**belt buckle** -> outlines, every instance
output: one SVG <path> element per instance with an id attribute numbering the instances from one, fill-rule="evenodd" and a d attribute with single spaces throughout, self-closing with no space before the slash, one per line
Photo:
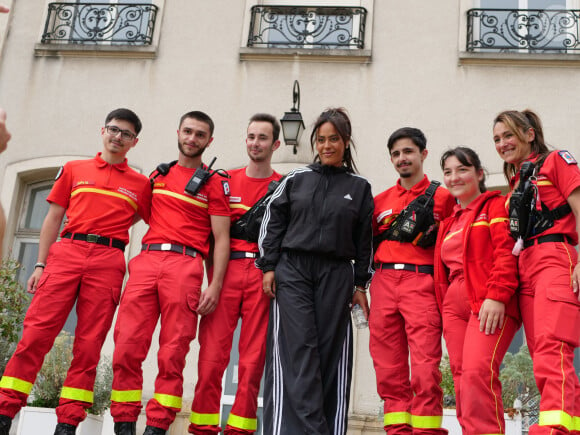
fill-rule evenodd
<path id="1" fill-rule="evenodd" d="M 86 237 L 86 241 L 90 243 L 98 243 L 99 235 L 95 234 L 87 234 Z"/>
<path id="2" fill-rule="evenodd" d="M 160 246 L 160 250 L 163 251 L 171 251 L 172 245 L 171 243 L 162 243 Z"/>
<path id="3" fill-rule="evenodd" d="M 255 254 L 252 252 L 245 252 L 245 257 L 248 258 L 255 258 Z"/>
<path id="4" fill-rule="evenodd" d="M 393 266 L 395 270 L 403 270 L 405 268 L 405 264 L 399 263 L 395 263 Z"/>

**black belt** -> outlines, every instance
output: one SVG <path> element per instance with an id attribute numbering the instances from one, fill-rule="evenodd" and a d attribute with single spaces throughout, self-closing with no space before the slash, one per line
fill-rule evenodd
<path id="1" fill-rule="evenodd" d="M 62 237 L 63 238 L 75 240 L 84 241 L 89 243 L 93 243 L 119 249 L 124 252 L 125 247 L 125 243 L 120 240 L 106 237 L 94 234 L 69 233 L 65 233 Z"/>
<path id="2" fill-rule="evenodd" d="M 375 269 L 381 269 L 402 270 L 409 271 L 427 274 L 433 275 L 434 271 L 434 267 L 431 265 L 419 265 L 400 263 L 379 263 L 375 264 Z"/>
<path id="3" fill-rule="evenodd" d="M 530 247 L 536 244 L 540 244 L 550 242 L 566 242 L 571 245 L 573 245 L 572 240 L 567 236 L 560 234 L 551 234 L 542 236 L 532 239 L 524 241 L 524 248 Z"/>
<path id="4" fill-rule="evenodd" d="M 237 251 L 232 251 L 230 254 L 230 260 L 241 259 L 247 258 L 251 258 L 253 259 L 258 258 L 259 254 L 255 252 Z"/>
<path id="5" fill-rule="evenodd" d="M 194 258 L 198 255 L 198 251 L 193 248 L 182 245 L 177 244 L 165 243 L 160 244 L 142 244 L 141 251 L 163 251 L 174 252 L 190 256 Z"/>

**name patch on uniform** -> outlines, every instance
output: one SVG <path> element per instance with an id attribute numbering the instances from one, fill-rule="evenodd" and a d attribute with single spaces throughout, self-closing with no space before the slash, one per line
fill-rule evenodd
<path id="1" fill-rule="evenodd" d="M 393 212 L 392 208 L 381 213 L 377 218 L 377 222 L 380 223 L 385 217 L 390 216 Z"/>
<path id="2" fill-rule="evenodd" d="M 574 158 L 569 152 L 565 150 L 562 150 L 558 152 L 558 154 L 568 165 L 573 164 L 577 164 L 577 162 Z"/>
<path id="3" fill-rule="evenodd" d="M 82 181 L 78 181 L 73 187 L 85 186 L 94 185 L 97 183 L 95 181 L 87 180 L 80 180 Z"/>
<path id="4" fill-rule="evenodd" d="M 224 195 L 229 196 L 230 194 L 230 189 L 228 181 L 224 180 L 223 179 L 222 183 L 224 194 Z"/>
<path id="5" fill-rule="evenodd" d="M 241 203 L 242 200 L 241 197 L 236 197 L 230 196 L 229 202 L 232 203 Z"/>

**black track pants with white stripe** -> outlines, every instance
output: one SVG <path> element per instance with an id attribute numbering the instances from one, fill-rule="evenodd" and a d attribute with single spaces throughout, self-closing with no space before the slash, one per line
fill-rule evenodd
<path id="1" fill-rule="evenodd" d="M 324 435 L 346 435 L 352 364 L 352 333 L 349 304 L 352 297 L 353 281 L 353 269 L 350 261 L 332 260 L 321 256 L 304 253 L 287 252 L 282 255 L 275 272 L 276 282 L 276 297 L 271 306 L 268 334 L 266 366 L 264 417 L 264 434 L 275 435 L 317 434 Z"/>

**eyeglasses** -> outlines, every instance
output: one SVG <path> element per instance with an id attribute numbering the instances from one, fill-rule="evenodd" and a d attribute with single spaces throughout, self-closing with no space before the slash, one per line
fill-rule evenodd
<path id="1" fill-rule="evenodd" d="M 117 136 L 120 132 L 122 140 L 128 140 L 126 141 L 132 140 L 136 138 L 136 134 L 135 134 L 130 131 L 126 130 L 122 130 L 115 126 L 111 125 L 106 125 L 105 128 L 108 134 L 112 135 L 113 136 Z"/>

